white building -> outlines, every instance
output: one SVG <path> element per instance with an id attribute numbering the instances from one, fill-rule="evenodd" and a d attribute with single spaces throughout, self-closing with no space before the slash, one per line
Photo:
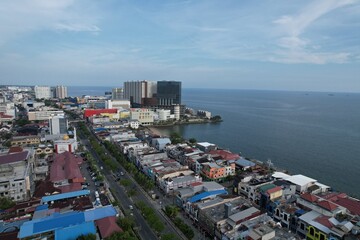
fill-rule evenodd
<path id="1" fill-rule="evenodd" d="M 105 103 L 105 108 L 110 109 L 130 109 L 130 101 L 128 100 L 107 100 Z"/>
<path id="2" fill-rule="evenodd" d="M 35 94 L 35 98 L 40 99 L 50 99 L 51 97 L 51 88 L 48 86 L 35 86 L 34 88 Z"/>
<path id="3" fill-rule="evenodd" d="M 29 121 L 38 120 L 47 120 L 51 117 L 56 116 L 63 116 L 66 114 L 61 110 L 52 110 L 48 109 L 50 110 L 31 111 L 28 112 L 28 119 Z"/>
<path id="4" fill-rule="evenodd" d="M 62 99 L 66 98 L 68 96 L 67 93 L 67 87 L 65 86 L 56 86 L 55 90 L 55 94 L 57 98 Z"/>
<path id="5" fill-rule="evenodd" d="M 161 109 L 157 109 L 156 112 L 157 117 L 158 121 L 166 121 L 171 119 L 175 119 L 175 115 L 171 114 L 171 111 L 169 110 Z"/>
<path id="6" fill-rule="evenodd" d="M 32 174 L 33 164 L 33 156 L 32 152 L 28 151 L 24 151 L 20 152 L 10 153 L 0 155 L 0 197 L 7 197 L 15 201 L 24 201 L 30 198 L 34 188 L 31 184 L 33 184 Z"/>
<path id="7" fill-rule="evenodd" d="M 12 102 L 2 102 L 4 103 L 0 103 L 0 112 L 2 112 L 6 115 L 9 115 L 13 117 L 16 117 L 16 111 L 15 104 Z"/>
<path id="8" fill-rule="evenodd" d="M 78 147 L 76 139 L 71 139 L 66 135 L 62 138 L 64 139 L 56 140 L 54 141 L 54 145 L 55 153 L 57 153 L 59 154 L 67 151 L 71 153 L 74 153 L 77 149 Z"/>
<path id="9" fill-rule="evenodd" d="M 134 129 L 138 129 L 139 127 L 139 121 L 133 120 L 129 122 L 129 124 L 130 128 Z"/>
<path id="10" fill-rule="evenodd" d="M 66 134 L 68 129 L 68 119 L 63 116 L 51 116 L 49 120 L 49 124 L 50 134 Z"/>
<path id="11" fill-rule="evenodd" d="M 149 109 L 139 108 L 132 108 L 130 111 L 130 119 L 138 121 L 141 125 L 149 125 L 153 124 L 154 120 L 154 113 L 153 111 Z"/>

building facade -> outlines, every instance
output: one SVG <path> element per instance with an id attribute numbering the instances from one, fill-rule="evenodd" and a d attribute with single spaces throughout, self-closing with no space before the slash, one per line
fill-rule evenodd
<path id="1" fill-rule="evenodd" d="M 24 201 L 29 199 L 34 189 L 31 185 L 33 183 L 32 176 L 33 154 L 29 151 L 24 151 L 20 152 L 12 153 L 10 154 L 0 155 L 0 169 L 1 173 L 0 178 L 0 197 L 7 197 L 14 201 Z"/>
<path id="2" fill-rule="evenodd" d="M 67 97 L 68 96 L 67 91 L 67 87 L 65 86 L 56 86 L 55 93 L 56 98 L 63 99 Z"/>
<path id="3" fill-rule="evenodd" d="M 52 97 L 51 94 L 51 88 L 48 86 L 36 86 L 34 87 L 35 97 L 37 99 L 50 99 Z"/>
<path id="4" fill-rule="evenodd" d="M 153 97 L 156 95 L 157 86 L 156 82 L 151 81 L 147 81 L 143 80 L 145 81 L 129 81 L 124 83 L 124 93 L 125 99 L 131 100 L 130 101 L 133 106 L 153 105 L 156 105 L 156 98 Z"/>
<path id="5" fill-rule="evenodd" d="M 157 101 L 159 106 L 170 106 L 176 104 L 181 104 L 181 82 L 179 81 L 158 81 L 157 84 Z"/>
<path id="6" fill-rule="evenodd" d="M 119 100 L 124 99 L 124 89 L 122 88 L 113 88 L 112 90 L 112 94 L 111 99 L 114 100 Z"/>
<path id="7" fill-rule="evenodd" d="M 68 130 L 68 119 L 63 116 L 54 116 L 49 119 L 49 124 L 50 134 L 66 134 Z"/>

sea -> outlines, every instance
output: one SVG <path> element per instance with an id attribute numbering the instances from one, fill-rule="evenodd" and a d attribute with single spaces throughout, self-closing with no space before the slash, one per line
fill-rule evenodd
<path id="1" fill-rule="evenodd" d="M 260 160 L 265 162 L 271 160 L 275 167 L 286 170 L 293 174 L 302 174 L 315 179 L 324 184 L 330 186 L 336 191 L 341 191 L 356 197 L 360 197 L 360 93 L 302 92 L 287 91 L 196 89 L 182 89 L 182 101 L 186 106 L 195 110 L 208 110 L 214 115 L 222 116 L 223 122 L 217 123 L 182 125 L 158 129 L 166 136 L 173 132 L 177 132 L 186 138 L 195 138 L 198 142 L 205 141 L 212 143 L 248 158 Z M 68 86 L 69 95 L 76 92 L 81 94 L 102 95 L 111 88 L 90 87 L 74 90 Z"/>

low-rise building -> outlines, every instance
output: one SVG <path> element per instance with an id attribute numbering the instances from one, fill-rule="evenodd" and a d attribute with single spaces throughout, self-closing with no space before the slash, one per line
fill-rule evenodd
<path id="1" fill-rule="evenodd" d="M 15 136 L 11 138 L 11 146 L 27 146 L 31 145 L 34 146 L 40 144 L 40 136 L 34 135 L 30 136 Z"/>
<path id="2" fill-rule="evenodd" d="M 48 120 L 50 117 L 55 116 L 63 116 L 65 115 L 64 111 L 55 109 L 46 108 L 42 108 L 36 111 L 34 110 L 30 110 L 28 113 L 28 120 L 30 121 L 34 121 L 39 120 L 37 121 Z"/>
<path id="3" fill-rule="evenodd" d="M 82 163 L 83 159 L 67 151 L 60 154 L 54 154 L 52 163 L 50 167 L 50 181 L 53 183 L 54 187 L 59 188 L 62 192 L 62 193 L 81 190 L 81 183 L 85 182 L 85 181 L 80 171 L 79 166 Z"/>
<path id="4" fill-rule="evenodd" d="M 66 152 L 74 153 L 78 148 L 78 144 L 75 138 L 70 138 L 68 137 L 70 136 L 66 135 L 62 138 L 64 139 L 54 140 L 54 147 L 55 151 L 54 152 L 59 154 L 68 151 Z"/>

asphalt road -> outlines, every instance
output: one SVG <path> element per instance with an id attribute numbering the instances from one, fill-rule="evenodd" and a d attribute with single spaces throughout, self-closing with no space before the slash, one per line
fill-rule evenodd
<path id="1" fill-rule="evenodd" d="M 141 239 L 147 239 L 154 240 L 159 239 L 147 223 L 137 208 L 135 207 L 131 210 L 129 209 L 129 205 L 134 205 L 133 201 L 129 199 L 123 188 L 116 182 L 112 176 L 111 172 L 105 167 L 101 171 L 109 184 L 110 189 L 111 188 L 115 198 L 118 199 L 119 204 L 121 205 L 122 209 L 132 211 L 133 215 L 134 220 L 136 224 L 136 230 Z M 101 161 L 96 153 L 91 147 L 89 141 L 82 136 L 81 142 L 93 156 L 99 166 L 103 166 L 104 165 Z M 89 178 L 88 182 L 91 181 Z"/>

